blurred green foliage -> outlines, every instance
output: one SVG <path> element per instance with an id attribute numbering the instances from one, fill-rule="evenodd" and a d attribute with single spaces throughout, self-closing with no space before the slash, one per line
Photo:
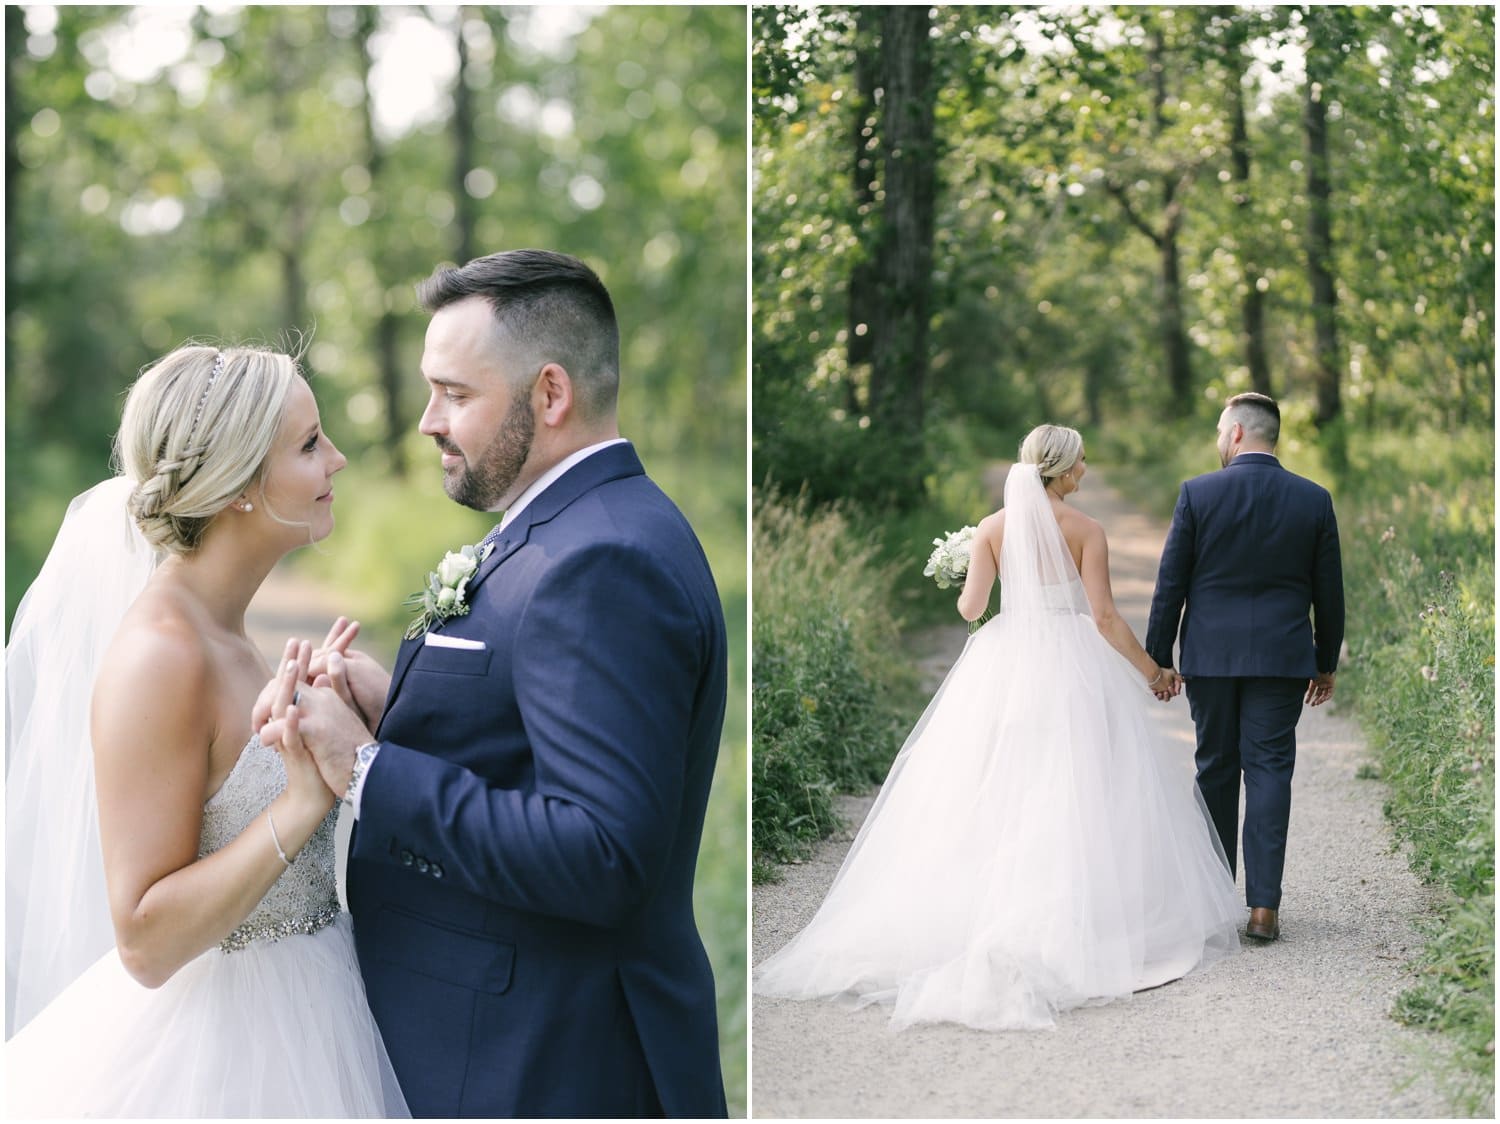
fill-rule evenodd
<path id="1" fill-rule="evenodd" d="M 418 368 L 425 324 L 412 288 L 439 264 L 502 249 L 538 245 L 579 255 L 600 273 L 615 300 L 622 336 L 621 429 L 700 533 L 720 587 L 734 655 L 728 721 L 700 859 L 697 910 L 720 988 L 721 1042 L 730 1110 L 743 1115 L 747 1101 L 746 925 L 745 504 L 746 12 L 728 7 L 287 6 L 95 7 L 6 7 L 6 624 L 44 557 L 69 498 L 106 475 L 124 392 L 143 365 L 190 338 L 308 346 L 304 356 L 328 431 L 351 460 L 339 483 L 339 530 L 325 543 L 298 556 L 297 566 L 337 589 L 368 628 L 362 644 L 388 658 L 406 618 L 400 604 L 445 549 L 481 538 L 491 522 L 444 500 L 433 447 L 415 431 L 425 393 Z"/>
<path id="2" fill-rule="evenodd" d="M 892 596 L 895 572 L 837 509 L 813 509 L 805 496 L 792 501 L 764 492 L 757 499 L 753 528 L 753 661 L 752 720 L 754 732 L 752 827 L 756 880 L 774 877 L 775 864 L 805 855 L 810 843 L 829 834 L 838 824 L 831 797 L 838 791 L 862 791 L 885 777 L 908 723 L 907 709 L 914 701 L 914 671 L 903 658 Z"/>

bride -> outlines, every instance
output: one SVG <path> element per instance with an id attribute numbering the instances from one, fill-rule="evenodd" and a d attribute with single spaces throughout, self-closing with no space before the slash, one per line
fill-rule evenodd
<path id="1" fill-rule="evenodd" d="M 840 996 L 855 1003 L 888 1002 L 894 1030 L 925 1021 L 953 1021 L 984 1029 L 1049 1027 L 1061 1010 L 1130 996 L 1237 951 L 1239 907 L 1231 874 L 1192 777 L 1149 725 L 1148 690 L 1169 699 L 1181 686 L 1175 672 L 1152 662 L 1113 606 L 1104 530 L 1065 503 L 1086 474 L 1082 437 L 1072 429 L 1042 425 L 1027 436 L 1005 485 L 1004 508 L 979 524 L 958 609 L 970 621 L 982 615 L 998 571 L 1002 611 L 974 634 L 907 740 L 825 900 L 809 925 L 756 971 L 755 991 L 780 997 Z"/>
<path id="2" fill-rule="evenodd" d="M 245 608 L 276 562 L 296 547 L 323 539 L 333 530 L 332 478 L 347 462 L 321 429 L 315 398 L 292 357 L 263 350 L 189 345 L 170 353 L 143 373 L 129 392 L 115 451 L 123 472 L 74 500 L 42 571 L 17 611 L 7 652 L 7 985 L 6 1106 L 10 1116 L 225 1117 L 387 1116 L 408 1114 L 364 998 L 347 914 L 339 912 L 333 873 L 334 799 L 306 753 L 268 750 L 251 733 L 251 712 L 264 688 L 279 714 L 314 667 L 309 645 L 290 644 L 276 680 L 245 633 Z M 339 621 L 319 655 L 346 648 L 358 627 Z"/>

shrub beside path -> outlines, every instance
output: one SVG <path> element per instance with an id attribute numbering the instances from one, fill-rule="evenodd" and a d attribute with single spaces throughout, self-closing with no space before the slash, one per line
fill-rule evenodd
<path id="1" fill-rule="evenodd" d="M 757 1118 L 849 1117 L 1424 1117 L 1452 1115 L 1449 1104 L 1427 1075 L 1422 1053 L 1442 1047 L 1427 1034 L 1398 1025 L 1386 1013 L 1410 979 L 1403 966 L 1422 944 L 1411 922 L 1431 906 L 1432 896 L 1409 871 L 1382 816 L 1383 784 L 1356 776 L 1370 756 L 1355 721 L 1337 700 L 1302 713 L 1284 888 L 1281 941 L 1262 946 L 1247 941 L 1242 954 L 1128 1001 L 1067 1012 L 1052 1032 L 983 1032 L 951 1024 L 923 1025 L 893 1035 L 885 1008 L 846 1009 L 833 1001 L 752 1000 L 752 1111 Z M 1138 636 L 1142 635 L 1166 526 L 1136 509 L 1093 468 L 1072 503 L 1104 524 L 1109 534 L 1115 598 Z M 752 959 L 759 964 L 805 925 L 817 908 L 874 798 L 874 793 L 840 802 L 849 828 L 819 845 L 810 862 L 782 867 L 783 881 L 754 889 Z M 935 687 L 965 643 L 962 624 L 917 633 L 910 644 Z M 1185 696 L 1153 708 L 1163 735 L 1180 747 L 1185 781 L 1192 776 L 1193 733 Z M 998 498 L 1007 465 L 995 465 L 986 479 Z"/>

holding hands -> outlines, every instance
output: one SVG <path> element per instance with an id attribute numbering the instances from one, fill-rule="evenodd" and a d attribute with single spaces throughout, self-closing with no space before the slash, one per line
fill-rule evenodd
<path id="1" fill-rule="evenodd" d="M 1184 681 L 1181 675 L 1174 669 L 1169 667 L 1159 669 L 1155 678 L 1148 683 L 1148 688 L 1158 700 L 1164 702 L 1176 697 L 1182 690 Z"/>
<path id="2" fill-rule="evenodd" d="M 264 744 L 278 750 L 287 764 L 290 786 L 293 766 L 311 768 L 332 796 L 343 797 L 353 768 L 355 748 L 374 739 L 371 730 L 379 725 L 390 677 L 372 657 L 348 647 L 358 632 L 359 624 L 340 617 L 333 625 L 321 648 L 314 651 L 308 641 L 289 640 L 280 670 L 262 691 L 252 711 L 252 724 Z"/>

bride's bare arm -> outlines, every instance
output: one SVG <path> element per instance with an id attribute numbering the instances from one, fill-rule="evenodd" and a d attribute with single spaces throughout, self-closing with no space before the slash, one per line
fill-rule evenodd
<path id="1" fill-rule="evenodd" d="M 166 622 L 121 631 L 94 691 L 92 725 L 101 840 L 111 913 L 120 957 L 130 975 L 147 987 L 158 987 L 186 963 L 216 944 L 246 919 L 284 870 L 263 811 L 231 844 L 200 860 L 198 852 L 215 717 L 211 668 L 200 640 L 181 623 Z M 293 858 L 320 824 L 334 801 L 309 758 L 284 755 L 289 784 L 270 806 L 281 847 Z M 289 698 L 299 673 L 283 672 Z"/>
<path id="2" fill-rule="evenodd" d="M 972 541 L 969 565 L 965 582 L 957 603 L 958 612 L 967 621 L 977 620 L 984 612 L 988 605 L 993 585 L 998 575 L 998 562 L 1003 535 L 1004 515 L 1003 511 L 989 515 L 979 523 Z"/>
<path id="3" fill-rule="evenodd" d="M 1098 523 L 1090 521 L 1086 527 L 1083 542 L 1081 576 L 1097 628 L 1103 637 L 1140 672 L 1148 684 L 1163 671 L 1144 649 L 1118 611 L 1113 600 L 1109 571 L 1108 543 L 1104 530 Z"/>

